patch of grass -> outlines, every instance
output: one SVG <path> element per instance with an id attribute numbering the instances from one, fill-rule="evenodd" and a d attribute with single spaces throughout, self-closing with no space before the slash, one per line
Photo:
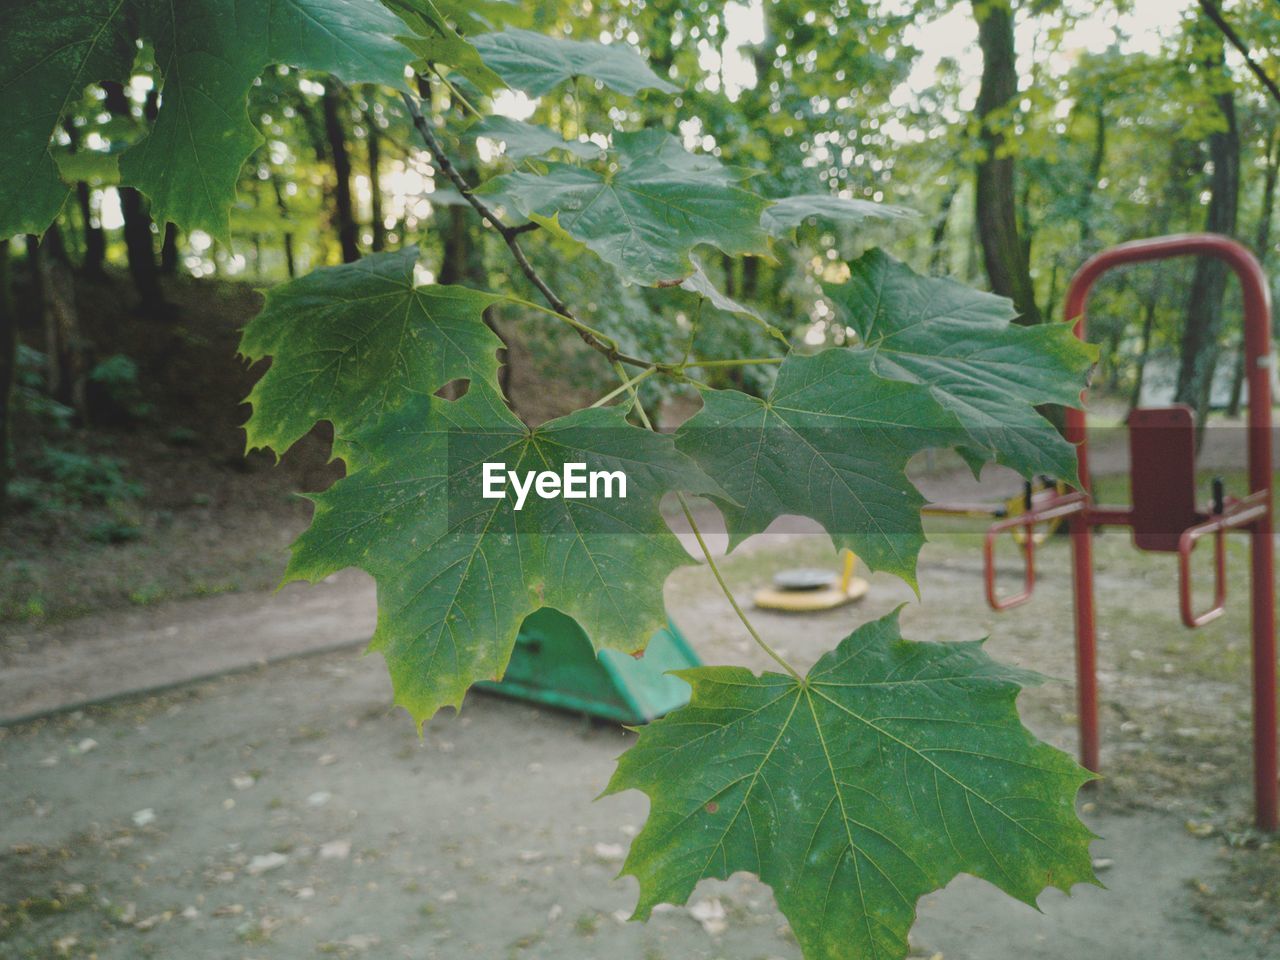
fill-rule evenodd
<path id="1" fill-rule="evenodd" d="M 99 543 L 110 544 L 116 544 L 130 542 L 142 537 L 142 528 L 133 522 L 125 522 L 115 519 L 107 519 L 91 525 L 86 533 L 88 539 Z"/>
<path id="2" fill-rule="evenodd" d="M 191 590 L 192 596 L 216 596 L 231 593 L 238 593 L 242 588 L 240 582 L 234 579 L 220 582 L 208 582 L 197 579 L 192 583 Z"/>
<path id="3" fill-rule="evenodd" d="M 520 953 L 535 946 L 544 940 L 545 936 L 544 932 L 540 930 L 536 930 L 523 935 L 514 940 L 508 949 L 508 956 L 513 958 L 518 957 Z"/>
<path id="4" fill-rule="evenodd" d="M 590 912 L 579 914 L 574 923 L 574 931 L 581 936 L 587 937 L 594 936 L 598 931 L 602 921 L 601 917 L 598 913 Z"/>
<path id="5" fill-rule="evenodd" d="M 165 595 L 163 588 L 155 584 L 145 584 L 129 591 L 128 596 L 129 602 L 136 606 L 149 606 L 159 602 L 164 599 Z"/>

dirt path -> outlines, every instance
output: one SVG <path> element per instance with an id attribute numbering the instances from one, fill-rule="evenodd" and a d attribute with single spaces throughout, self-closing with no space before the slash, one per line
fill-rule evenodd
<path id="1" fill-rule="evenodd" d="M 150 609 L 113 612 L 99 617 L 75 619 L 49 628 L 17 630 L 0 643 L 0 724 L 136 692 L 152 691 L 296 656 L 362 645 L 371 634 L 376 620 L 373 582 L 358 571 L 343 571 L 313 588 L 297 583 L 278 592 L 235 594 L 171 602 Z"/>
<path id="2" fill-rule="evenodd" d="M 187 958 L 357 956 L 576 958 L 797 958 L 799 954 L 766 888 L 746 876 L 700 886 L 692 910 L 664 910 L 648 926 L 622 922 L 637 893 L 633 880 L 613 880 L 628 839 L 643 822 L 646 801 L 635 793 L 594 803 L 628 737 L 622 732 L 495 698 L 475 697 L 460 717 L 435 721 L 421 742 L 401 716 L 387 713 L 388 687 L 377 660 L 333 655 L 12 730 L 4 742 L 0 796 L 7 930 L 0 931 L 0 957 L 52 956 L 41 950 L 60 942 L 70 956 Z M 996 959 L 1160 956 L 1174 960 L 1263 958 L 1271 947 L 1207 927 L 1193 912 L 1193 890 L 1220 872 L 1213 846 L 1191 838 L 1173 816 L 1094 812 L 1089 823 L 1102 835 L 1094 854 L 1115 861 L 1104 877 L 1110 889 L 1045 896 L 1040 915 L 978 881 L 962 880 L 923 901 L 917 940 L 920 956 Z M 32 899 L 24 922 L 12 904 L 18 893 Z"/>

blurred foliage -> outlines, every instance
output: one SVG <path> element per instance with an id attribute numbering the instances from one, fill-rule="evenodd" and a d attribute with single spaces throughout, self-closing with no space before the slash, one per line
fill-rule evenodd
<path id="1" fill-rule="evenodd" d="M 442 73 L 428 91 L 433 112 L 446 120 L 446 144 L 472 183 L 515 170 L 540 169 L 540 156 L 508 160 L 498 140 L 475 135 L 473 109 L 519 117 L 575 144 L 605 132 L 659 125 L 697 150 L 753 172 L 752 188 L 769 196 L 833 192 L 845 197 L 902 204 L 920 212 L 922 224 L 804 224 L 801 251 L 739 260 L 698 254 L 712 284 L 810 348 L 850 338 L 820 293 L 820 283 L 840 280 L 838 263 L 883 244 L 919 270 L 984 282 L 973 214 L 973 169 L 979 155 L 973 119 L 974 62 L 920 49 L 940 22 L 957 31 L 974 31 L 973 4 L 951 0 L 553 0 L 533 5 L 495 0 L 435 4 L 465 37 L 512 28 L 636 46 L 659 77 L 681 88 L 675 96 L 644 90 L 633 100 L 591 80 L 567 83 L 534 99 L 502 90 L 480 64 Z M 1057 318 L 1070 274 L 1089 254 L 1118 241 L 1203 227 L 1211 170 L 1205 139 L 1224 123 L 1213 97 L 1229 87 L 1236 100 L 1242 138 L 1239 238 L 1252 245 L 1271 216 L 1264 189 L 1280 112 L 1233 53 L 1224 73 L 1203 68 L 1221 41 L 1192 0 L 1180 0 L 1181 22 L 1159 36 L 1125 20 L 1128 0 L 1015 0 L 1021 98 L 998 118 L 1017 163 L 1020 226 L 1041 312 Z M 426 274 L 536 296 L 507 260 L 501 245 L 425 158 L 395 94 L 373 85 L 343 86 L 325 75 L 277 65 L 252 82 L 247 113 L 264 138 L 240 173 L 229 246 L 198 230 L 176 235 L 177 269 L 199 276 L 218 275 L 264 285 L 342 260 L 335 214 L 336 174 L 323 101 L 333 95 L 349 161 L 359 245 L 364 252 L 421 243 Z M 693 352 L 751 355 L 768 345 L 762 329 L 735 321 L 685 291 L 620 285 L 596 259 L 544 236 L 529 251 L 539 269 L 625 347 L 646 355 L 681 356 L 693 341 Z M 103 87 L 87 84 L 55 138 L 52 152 L 65 181 L 85 184 L 87 203 L 67 202 L 58 221 L 72 263 L 87 254 L 87 230 L 105 225 L 107 264 L 125 264 L 117 158 L 151 130 L 159 70 L 150 44 L 137 49 L 126 112 L 108 109 Z M 1176 351 L 1190 270 L 1176 265 L 1132 270 L 1099 286 L 1092 303 L 1090 336 L 1103 346 L 1101 386 L 1127 395 L 1132 389 L 1142 355 Z M 493 315 L 540 368 L 578 384 L 596 377 L 598 361 L 557 340 L 543 317 L 505 305 Z M 1274 6 L 1236 0 L 1220 6 L 1272 75 L 1280 75 L 1280 16 Z M 132 417 L 145 416 L 145 403 L 124 383 L 103 381 L 94 377 Z M 773 379 L 768 367 L 735 372 L 737 387 L 766 392 Z M 1223 337 L 1228 346 L 1241 338 L 1232 292 Z M 647 403 L 683 390 L 655 380 L 643 384 Z M 426 7 L 411 0 L 387 3 L 410 23 Z"/>

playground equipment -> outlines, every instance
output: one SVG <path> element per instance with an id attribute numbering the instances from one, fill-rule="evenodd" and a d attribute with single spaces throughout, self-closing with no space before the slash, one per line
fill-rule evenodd
<path id="1" fill-rule="evenodd" d="M 1025 481 L 1022 494 L 996 504 L 948 502 L 927 504 L 921 510 L 923 516 L 956 516 L 999 519 L 1015 517 L 1041 505 L 1056 494 L 1066 493 L 1070 489 L 1064 483 L 1042 475 L 1035 481 Z M 1062 521 L 1058 519 L 1047 523 L 1043 529 L 1031 529 L 1023 525 L 1015 525 L 1011 532 L 1015 542 L 1021 545 L 1026 537 L 1032 537 L 1038 545 L 1057 530 Z"/>
<path id="2" fill-rule="evenodd" d="M 626 724 L 647 723 L 689 702 L 690 685 L 667 672 L 702 665 L 683 635 L 671 624 L 655 633 L 639 658 L 608 648 L 597 652 L 577 622 L 554 608 L 545 607 L 528 616 L 523 623 L 507 670 L 501 682 L 483 682 L 476 686 L 487 691 Z"/>
<path id="3" fill-rule="evenodd" d="M 794 569 L 780 571 L 773 579 L 773 585 L 757 591 L 753 597 L 754 604 L 762 609 L 804 613 L 828 610 L 862 599 L 868 589 L 868 583 L 865 579 L 854 576 L 857 558 L 851 551 L 844 550 L 842 571 L 838 575 L 826 569 Z"/>
<path id="4" fill-rule="evenodd" d="M 1237 499 L 1226 496 L 1219 481 L 1215 481 L 1211 503 L 1200 509 L 1196 504 L 1194 421 L 1189 407 L 1134 409 L 1129 419 L 1132 506 L 1096 506 L 1090 492 L 1086 416 L 1082 409 L 1067 411 L 1066 437 L 1077 445 L 1081 488 L 1046 491 L 1028 497 L 1025 510 L 991 524 L 984 540 L 984 579 L 988 604 L 999 612 L 1030 601 L 1036 581 L 1034 534 L 1020 538 L 1025 570 L 1020 592 L 1003 598 L 997 594 L 994 555 L 997 538 L 1008 531 L 1032 534 L 1037 526 L 1067 520 L 1072 550 L 1081 763 L 1090 770 L 1099 771 L 1099 748 L 1092 529 L 1101 526 L 1129 526 L 1137 549 L 1178 554 L 1180 616 L 1188 628 L 1200 627 L 1223 614 L 1227 597 L 1225 534 L 1232 529 L 1251 534 L 1252 673 L 1255 813 L 1259 830 L 1277 830 L 1277 680 L 1271 429 L 1272 389 L 1271 317 L 1268 286 L 1260 265 L 1247 249 L 1226 237 L 1208 234 L 1185 234 L 1124 243 L 1093 256 L 1073 277 L 1065 302 L 1066 319 L 1074 320 L 1076 336 L 1085 337 L 1085 304 L 1092 285 L 1106 272 L 1124 265 L 1192 255 L 1213 256 L 1227 263 L 1242 285 L 1248 398 L 1248 494 Z M 1213 605 L 1199 612 L 1193 607 L 1191 558 L 1198 541 L 1212 536 L 1215 568 Z"/>

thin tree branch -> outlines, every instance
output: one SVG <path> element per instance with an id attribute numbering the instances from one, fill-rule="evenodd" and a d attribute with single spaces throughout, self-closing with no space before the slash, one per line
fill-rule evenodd
<path id="1" fill-rule="evenodd" d="M 1214 0 L 1198 0 L 1199 6 L 1227 40 L 1243 58 L 1246 65 L 1262 84 L 1276 103 L 1280 105 L 1280 87 L 1253 58 L 1247 45 L 1223 15 Z"/>
<path id="2" fill-rule="evenodd" d="M 601 353 L 609 360 L 643 368 L 653 367 L 665 372 L 671 365 L 657 363 L 628 355 L 619 351 L 615 343 L 604 338 L 581 323 L 566 304 L 549 287 L 530 263 L 517 239 L 520 234 L 532 228 L 527 225 L 510 226 L 498 217 L 491 208 L 475 195 L 471 187 L 445 154 L 414 97 L 407 93 L 402 93 L 402 98 L 413 123 L 437 166 L 482 219 L 495 229 L 505 242 L 522 273 L 539 292 L 555 313 L 570 323 L 586 344 Z"/>

